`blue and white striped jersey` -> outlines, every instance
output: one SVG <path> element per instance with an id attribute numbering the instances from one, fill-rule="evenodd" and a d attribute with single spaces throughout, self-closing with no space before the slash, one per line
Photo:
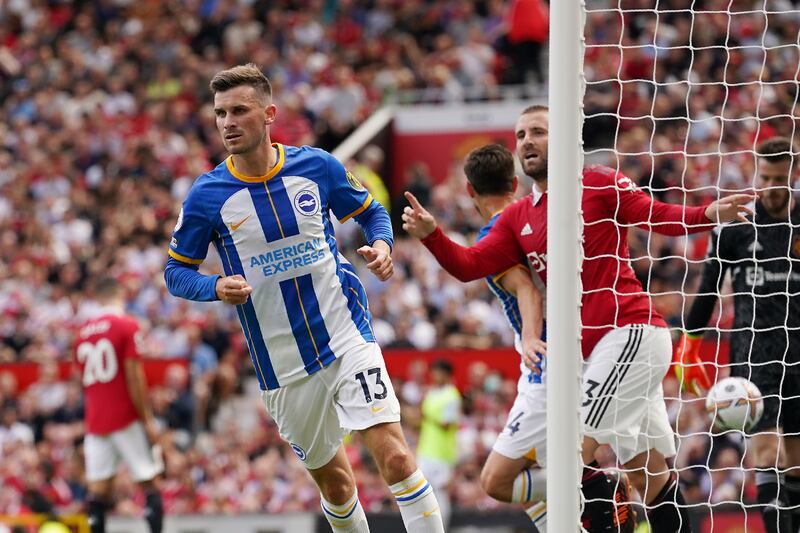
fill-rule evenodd
<path id="1" fill-rule="evenodd" d="M 500 302 L 508 322 L 514 332 L 515 340 L 515 347 L 520 354 L 522 353 L 521 330 L 522 332 L 522 318 L 519 309 L 517 299 L 513 294 L 503 288 L 499 281 L 507 271 L 485 278 L 490 289 Z M 541 383 L 541 377 L 526 367 L 521 360 L 520 367 L 522 375 L 527 377 L 528 383 Z M 500 215 L 500 213 L 496 213 L 478 232 L 477 241 L 479 241 L 487 235 Z M 546 326 L 543 324 L 542 336 L 542 340 L 546 340 Z M 511 268 L 526 268 L 522 264 Z"/>
<path id="2" fill-rule="evenodd" d="M 330 153 L 310 147 L 292 147 L 275 144 L 278 155 L 277 164 L 266 176 L 246 177 L 234 169 L 232 156 L 195 181 L 186 198 L 169 249 L 170 257 L 186 265 L 199 265 L 205 258 L 209 244 L 213 242 L 221 258 L 226 275 L 241 274 L 254 289 L 246 304 L 236 306 L 260 386 L 264 390 L 278 388 L 316 372 L 356 346 L 374 341 L 366 293 L 354 269 L 338 251 L 329 211 L 342 221 L 382 208 L 350 173 Z"/>

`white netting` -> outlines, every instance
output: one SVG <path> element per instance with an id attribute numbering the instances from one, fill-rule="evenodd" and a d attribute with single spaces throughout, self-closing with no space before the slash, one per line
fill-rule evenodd
<path id="1" fill-rule="evenodd" d="M 755 148 L 768 139 L 783 135 L 796 144 L 800 64 L 800 10 L 791 1 L 746 1 L 586 0 L 584 134 L 586 163 L 600 163 L 623 173 L 660 201 L 695 206 L 738 192 L 751 192 L 761 185 Z M 791 303 L 800 297 L 800 251 L 790 221 L 759 218 L 749 234 L 745 231 L 712 238 L 708 232 L 671 238 L 627 226 L 632 267 L 659 312 L 666 319 L 676 345 L 693 308 L 709 248 L 722 269 L 715 273 L 725 281 L 703 294 L 720 300 L 712 316 L 698 333 L 705 334 L 702 357 L 715 363 L 708 367 L 713 381 L 731 374 L 732 362 L 741 363 L 738 373 L 754 381 L 776 382 L 773 394 L 782 419 L 792 416 L 800 380 L 793 364 L 800 360 L 800 344 L 774 345 L 777 338 L 789 340 L 798 330 Z M 798 452 L 779 458 L 763 449 L 776 446 L 769 436 L 759 437 L 760 454 L 757 462 L 753 438 L 745 440 L 741 431 L 713 431 L 705 411 L 705 398 L 681 391 L 671 371 L 664 385 L 668 413 L 677 438 L 677 454 L 670 464 L 677 471 L 695 531 L 763 531 L 755 473 L 765 460 L 779 473 L 800 460 Z M 756 310 L 745 327 L 734 320 L 734 298 L 749 298 Z M 777 506 L 787 508 L 792 505 L 788 493 L 782 493 Z M 616 458 L 609 454 L 600 466 L 616 465 Z M 732 337 L 747 349 L 730 350 Z M 730 282 L 739 275 L 742 285 Z M 550 61 L 558 60 L 553 50 Z"/>

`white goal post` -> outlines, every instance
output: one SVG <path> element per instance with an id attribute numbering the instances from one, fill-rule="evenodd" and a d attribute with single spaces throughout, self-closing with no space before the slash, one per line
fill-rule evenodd
<path id="1" fill-rule="evenodd" d="M 547 318 L 548 336 L 547 439 L 548 461 L 547 466 L 548 530 L 560 532 L 579 531 L 581 458 L 580 453 L 581 422 L 580 418 L 581 376 L 580 309 L 581 294 L 580 267 L 582 226 L 580 210 L 583 155 L 581 136 L 583 119 L 582 104 L 584 91 L 582 71 L 584 47 L 583 43 L 584 7 L 582 0 L 559 0 L 551 3 L 550 22 L 548 184 L 548 249 Z"/>

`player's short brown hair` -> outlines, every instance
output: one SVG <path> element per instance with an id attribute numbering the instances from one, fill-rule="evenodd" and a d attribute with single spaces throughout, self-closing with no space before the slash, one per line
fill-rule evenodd
<path id="1" fill-rule="evenodd" d="M 468 155 L 464 164 L 464 171 L 469 182 L 478 195 L 502 195 L 514 191 L 514 181 L 515 171 L 513 154 L 501 144 L 489 144 L 471 151 Z"/>
<path id="2" fill-rule="evenodd" d="M 788 161 L 793 162 L 796 154 L 796 151 L 790 139 L 783 137 L 774 137 L 759 144 L 756 149 L 757 156 L 771 163 L 775 163 L 783 161 Z"/>
<path id="3" fill-rule="evenodd" d="M 98 279 L 94 284 L 94 291 L 95 299 L 103 303 L 107 303 L 118 297 L 122 291 L 122 285 L 115 277 L 105 276 Z"/>
<path id="4" fill-rule="evenodd" d="M 526 107 L 519 115 L 524 115 L 536 112 L 549 112 L 549 107 L 545 105 L 537 104 Z"/>
<path id="5" fill-rule="evenodd" d="M 218 72 L 212 79 L 209 86 L 213 94 L 226 91 L 244 85 L 248 85 L 254 88 L 264 100 L 269 100 L 272 95 L 271 83 L 258 66 L 253 63 L 240 65 Z"/>

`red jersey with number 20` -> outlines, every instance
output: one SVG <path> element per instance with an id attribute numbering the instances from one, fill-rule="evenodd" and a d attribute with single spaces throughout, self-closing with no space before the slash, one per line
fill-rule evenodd
<path id="1" fill-rule="evenodd" d="M 105 435 L 126 427 L 140 418 L 130 396 L 125 375 L 124 361 L 128 359 L 136 359 L 140 358 L 136 340 L 138 325 L 134 319 L 126 316 L 108 313 L 89 320 L 80 328 L 75 346 L 75 360 L 80 369 L 81 379 L 85 394 L 85 419 L 88 433 L 95 435 Z"/>
<path id="2" fill-rule="evenodd" d="M 581 277 L 583 293 L 581 314 L 582 324 L 582 349 L 584 357 L 588 358 L 593 348 L 611 328 L 634 324 L 667 325 L 653 306 L 649 296 L 643 289 L 629 263 L 630 257 L 627 241 L 628 228 L 635 226 L 653 230 L 658 233 L 677 236 L 709 230 L 714 227 L 705 216 L 705 207 L 689 207 L 658 202 L 636 187 L 630 179 L 613 169 L 601 165 L 584 168 L 583 176 L 584 258 Z M 449 239 L 439 228 L 423 242 L 447 271 L 462 281 L 475 280 L 496 272 L 502 272 L 517 263 L 527 263 L 532 271 L 546 284 L 547 276 L 547 194 L 536 191 L 504 209 L 487 236 L 469 248 L 462 247 Z"/>

